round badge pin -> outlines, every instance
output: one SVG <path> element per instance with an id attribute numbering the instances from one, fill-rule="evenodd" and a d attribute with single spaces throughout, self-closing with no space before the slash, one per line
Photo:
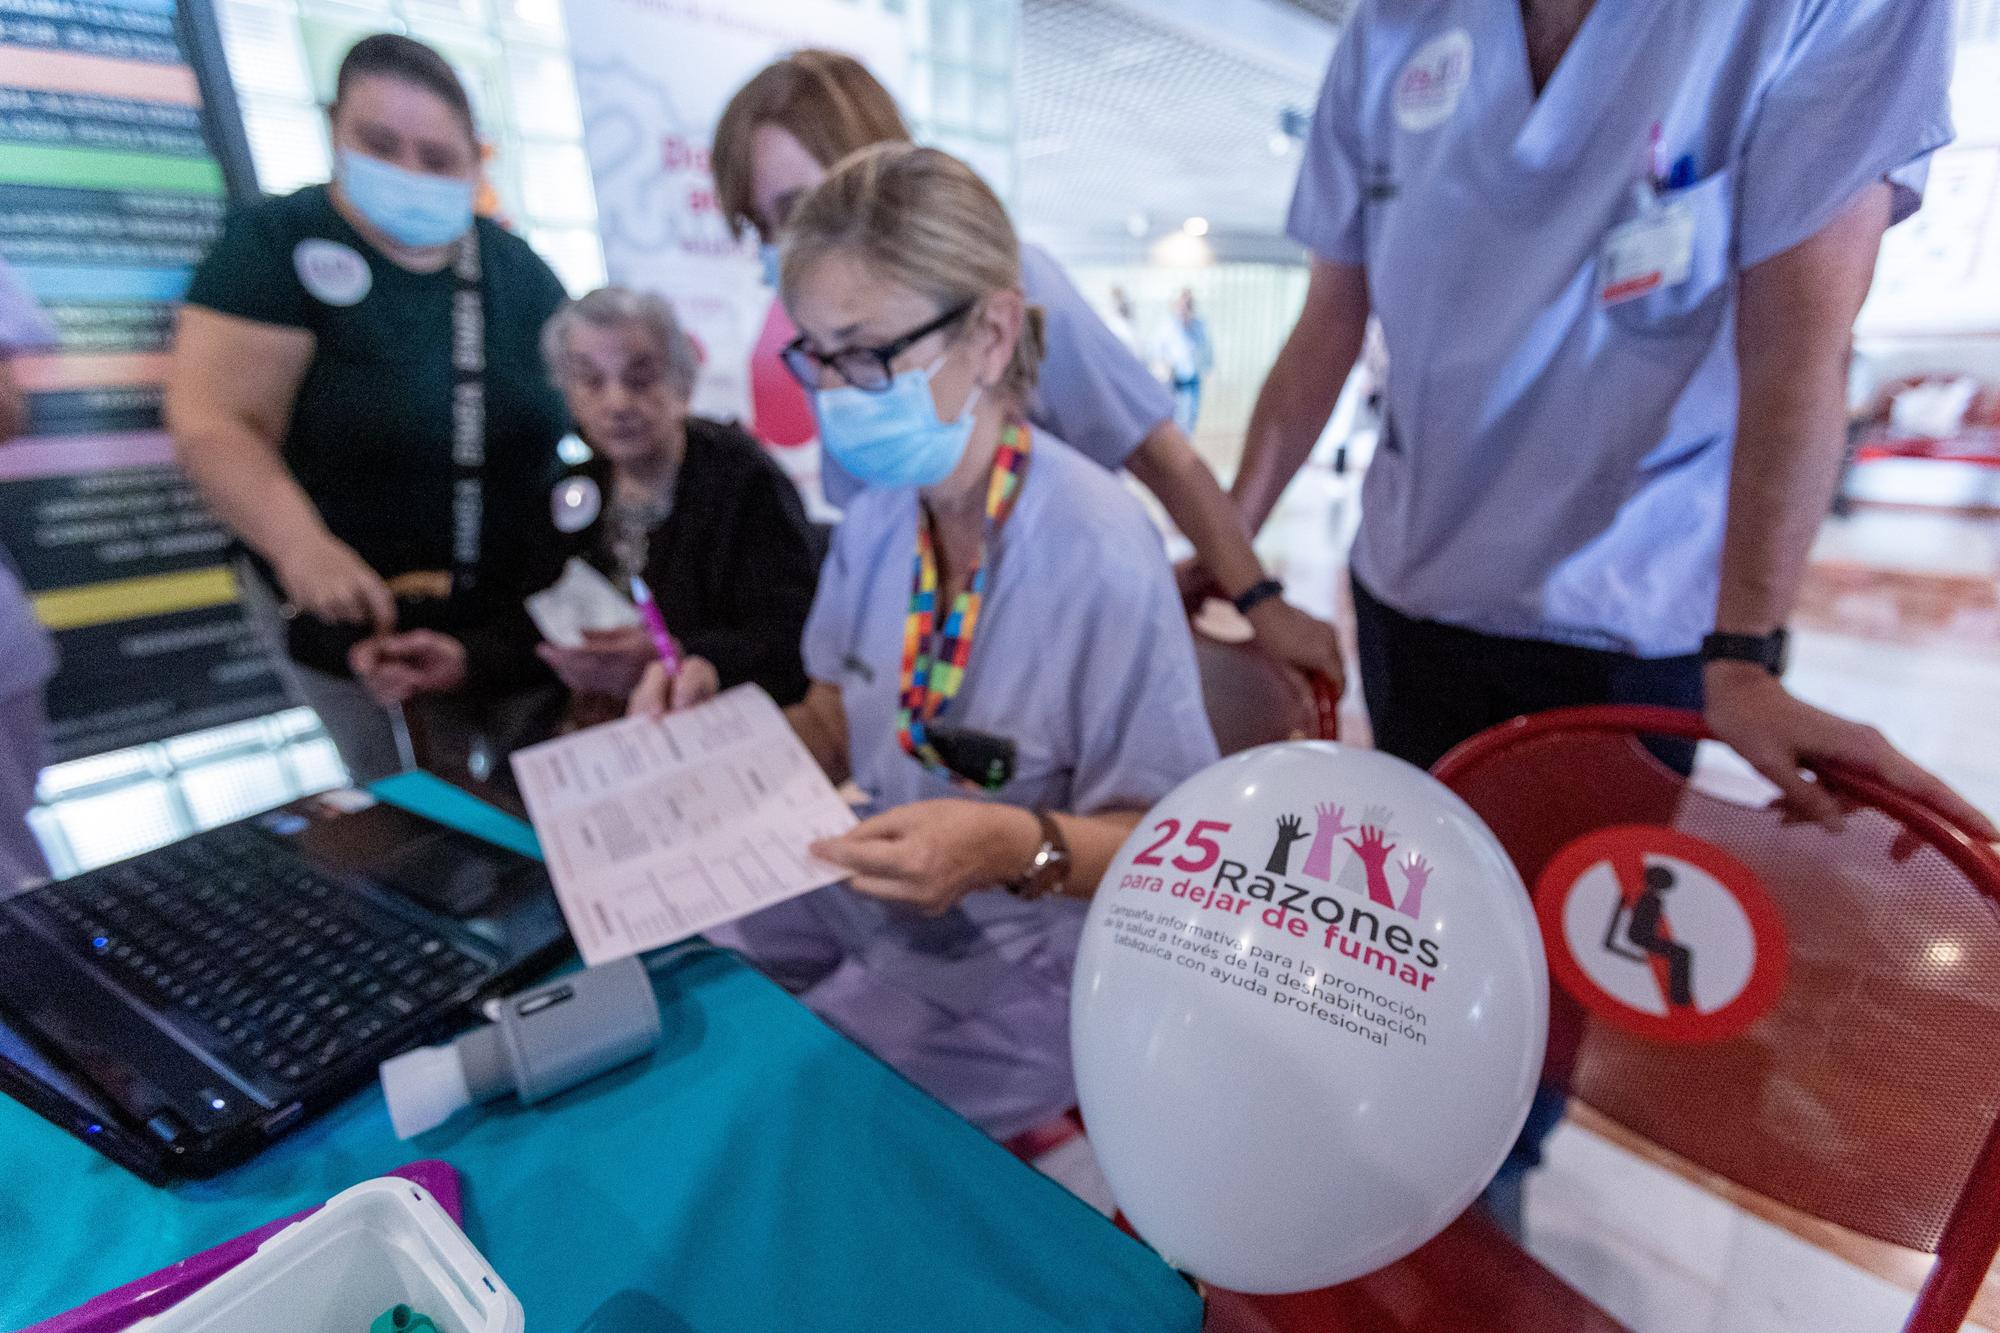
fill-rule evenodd
<path id="1" fill-rule="evenodd" d="M 357 251 L 342 243 L 322 238 L 309 238 L 298 243 L 293 254 L 295 271 L 308 293 L 325 304 L 337 307 L 348 307 L 357 304 L 367 296 L 372 287 L 372 274 L 367 262 Z"/>
<path id="2" fill-rule="evenodd" d="M 580 532 L 596 521 L 602 510 L 601 490 L 595 481 L 586 477 L 571 477 L 559 483 L 551 492 L 551 514 L 554 525 L 561 533 L 570 534 Z"/>
<path id="3" fill-rule="evenodd" d="M 1414 133 L 1428 131 L 1444 123 L 1454 113 L 1469 83 L 1474 47 L 1469 33 L 1457 27 L 1423 43 L 1406 63 L 1392 86 L 1392 102 L 1397 122 L 1403 130 Z"/>

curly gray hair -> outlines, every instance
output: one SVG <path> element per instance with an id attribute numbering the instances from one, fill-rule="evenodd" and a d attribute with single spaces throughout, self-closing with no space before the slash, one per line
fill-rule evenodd
<path id="1" fill-rule="evenodd" d="M 609 285 L 563 305 L 548 321 L 542 333 L 542 353 L 550 372 L 559 383 L 564 378 L 570 332 L 578 323 L 600 328 L 636 324 L 646 329 L 660 348 L 671 387 L 683 399 L 692 393 L 699 362 L 693 342 L 679 325 L 669 303 L 660 295 Z"/>

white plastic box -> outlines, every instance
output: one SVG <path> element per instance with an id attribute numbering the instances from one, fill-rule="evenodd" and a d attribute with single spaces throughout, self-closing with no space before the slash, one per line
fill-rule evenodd
<path id="1" fill-rule="evenodd" d="M 146 1333 L 346 1333 L 365 1333 L 386 1310 L 403 1303 L 431 1317 L 440 1333 L 522 1333 L 525 1322 L 522 1306 L 443 1208 L 420 1185 L 387 1176 L 359 1184 L 334 1197 L 322 1209 L 266 1240 L 256 1254 L 168 1311 L 131 1326 Z"/>

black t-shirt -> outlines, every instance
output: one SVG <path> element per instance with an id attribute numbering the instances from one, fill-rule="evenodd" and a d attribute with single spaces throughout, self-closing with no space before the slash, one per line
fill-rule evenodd
<path id="1" fill-rule="evenodd" d="M 667 625 L 687 653 L 709 659 L 725 688 L 750 681 L 761 685 L 782 705 L 799 701 L 807 689 L 800 644 L 817 583 L 818 563 L 811 532 L 795 487 L 755 441 L 736 426 L 690 417 L 671 512 L 647 542 L 644 575 Z M 593 563 L 623 586 L 611 549 L 612 523 L 600 523 Z"/>
<path id="2" fill-rule="evenodd" d="M 451 268 L 415 274 L 384 258 L 336 212 L 323 185 L 236 210 L 195 275 L 186 302 L 228 315 L 309 331 L 317 340 L 283 439 L 283 458 L 333 533 L 386 578 L 416 570 L 445 571 L 452 566 L 451 303 L 456 280 Z M 514 648 L 530 650 L 527 662 L 475 662 L 475 675 L 514 678 L 535 674 L 520 598 L 552 581 L 564 545 L 551 520 L 550 490 L 563 471 L 554 449 L 567 428 L 565 406 L 542 361 L 538 344 L 543 326 L 566 296 L 558 279 L 524 241 L 483 218 L 478 221 L 485 334 L 486 465 L 479 608 L 459 608 L 457 619 L 487 624 L 505 618 Z"/>

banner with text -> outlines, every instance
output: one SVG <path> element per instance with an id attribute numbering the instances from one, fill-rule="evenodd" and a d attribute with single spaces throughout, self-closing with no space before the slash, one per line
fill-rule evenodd
<path id="1" fill-rule="evenodd" d="M 71 758 L 266 713 L 287 706 L 280 684 L 238 613 L 222 534 L 175 465 L 160 420 L 160 393 L 174 311 L 194 266 L 218 232 L 226 202 L 223 173 L 205 140 L 197 80 L 177 37 L 174 0 L 0 0 L 0 255 L 41 303 L 59 332 L 54 349 L 15 357 L 12 368 L 29 402 L 29 438 L 0 446 L 0 532 L 61 652 L 62 665 L 47 694 L 56 756 Z"/>
<path id="2" fill-rule="evenodd" d="M 710 166 L 712 134 L 727 101 L 744 82 L 776 57 L 804 46 L 828 47 L 853 54 L 897 94 L 905 87 L 907 52 L 901 18 L 860 9 L 849 0 L 764 0 L 753 7 L 722 0 L 567 0 L 565 7 L 608 273 L 614 282 L 666 295 L 704 357 L 693 409 L 701 415 L 742 421 L 767 445 L 808 496 L 817 497 L 818 450 L 808 404 L 775 355 L 793 333 L 761 276 L 753 239 L 732 239 L 716 200 Z"/>

